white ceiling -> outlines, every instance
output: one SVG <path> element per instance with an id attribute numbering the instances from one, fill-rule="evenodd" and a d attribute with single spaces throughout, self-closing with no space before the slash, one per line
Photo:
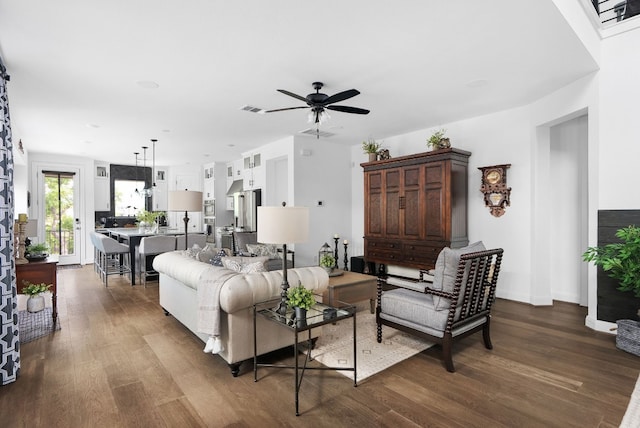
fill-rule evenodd
<path id="1" fill-rule="evenodd" d="M 157 165 L 173 165 L 234 160 L 242 152 L 307 129 L 306 109 L 260 115 L 239 110 L 244 104 L 270 109 L 303 105 L 300 101 L 275 91 L 282 88 L 304 96 L 312 91 L 311 82 L 324 81 L 327 95 L 354 88 L 362 94 L 339 104 L 371 109 L 369 116 L 331 112 L 331 120 L 320 128 L 337 135 L 324 140 L 352 145 L 370 137 L 379 139 L 526 104 L 598 68 L 550 0 L 429 0 L 405 0 L 398 2 L 379 0 L 326 0 L 319 2 L 292 0 L 108 0 L 0 0 L 0 51 L 11 78 L 8 88 L 14 141 L 22 140 L 27 151 L 65 153 L 118 163 L 134 164 L 133 152 L 157 137 Z M 158 89 L 143 88 L 137 82 L 156 81 Z"/>

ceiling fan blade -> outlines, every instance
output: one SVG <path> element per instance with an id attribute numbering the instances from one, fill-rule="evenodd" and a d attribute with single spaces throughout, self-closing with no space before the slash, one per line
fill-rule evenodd
<path id="1" fill-rule="evenodd" d="M 284 108 L 278 109 L 268 110 L 264 111 L 264 113 L 268 113 L 275 112 L 283 111 L 297 109 L 307 109 L 310 107 L 306 106 L 301 106 L 299 107 Z"/>
<path id="2" fill-rule="evenodd" d="M 277 91 L 282 93 L 284 94 L 300 100 L 306 103 L 308 103 L 308 100 L 304 97 L 293 93 L 283 89 L 277 89 Z"/>
<path id="3" fill-rule="evenodd" d="M 351 89 L 333 95 L 327 98 L 323 103 L 326 107 L 326 105 L 346 100 L 360 94 L 359 90 Z"/>
<path id="4" fill-rule="evenodd" d="M 333 105 L 331 106 L 326 106 L 327 109 L 337 111 L 348 113 L 361 114 L 365 115 L 369 113 L 370 111 L 371 110 L 347 106 Z"/>

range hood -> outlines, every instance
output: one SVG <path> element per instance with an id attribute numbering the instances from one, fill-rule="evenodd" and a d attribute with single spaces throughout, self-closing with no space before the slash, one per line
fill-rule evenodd
<path id="1" fill-rule="evenodd" d="M 243 191 L 243 180 L 241 179 L 239 180 L 235 180 L 231 185 L 228 191 L 227 192 L 227 196 L 233 196 L 234 193 Z"/>

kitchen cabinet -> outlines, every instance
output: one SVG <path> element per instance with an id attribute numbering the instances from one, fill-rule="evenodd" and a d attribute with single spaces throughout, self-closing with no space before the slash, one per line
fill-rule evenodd
<path id="1" fill-rule="evenodd" d="M 110 168 L 109 164 L 101 163 L 96 163 L 94 167 L 95 171 L 94 180 L 94 211 L 110 211 L 110 179 L 109 174 Z"/>
<path id="2" fill-rule="evenodd" d="M 264 169 L 262 165 L 261 157 L 261 153 L 254 153 L 243 156 L 243 190 L 247 190 L 262 189 L 265 182 L 264 174 Z"/>
<path id="3" fill-rule="evenodd" d="M 162 168 L 156 168 L 155 173 L 155 181 L 154 179 L 155 186 L 153 196 L 153 204 L 152 209 L 155 211 L 168 211 L 168 192 L 167 171 Z"/>
<path id="4" fill-rule="evenodd" d="M 215 163 L 210 163 L 203 166 L 204 169 L 203 174 L 204 179 L 203 188 L 203 198 L 206 200 L 210 200 L 215 198 Z"/>
<path id="5" fill-rule="evenodd" d="M 462 150 L 451 148 L 361 164 L 364 170 L 365 200 L 365 259 L 369 262 L 428 269 L 433 268 L 439 252 L 446 246 L 455 248 L 467 245 L 467 166 L 470 153 Z"/>

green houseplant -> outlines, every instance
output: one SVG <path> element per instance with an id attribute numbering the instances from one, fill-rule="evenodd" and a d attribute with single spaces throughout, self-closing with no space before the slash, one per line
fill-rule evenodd
<path id="1" fill-rule="evenodd" d="M 31 283 L 28 281 L 22 281 L 25 286 L 22 290 L 22 293 L 29 296 L 27 303 L 27 311 L 33 313 L 41 311 L 45 308 L 44 296 L 41 295 L 41 293 L 46 292 L 52 285 L 48 285 L 43 283 L 35 284 Z"/>
<path id="2" fill-rule="evenodd" d="M 616 235 L 622 242 L 609 244 L 601 247 L 589 247 L 583 255 L 583 260 L 589 262 L 601 267 L 611 277 L 619 281 L 618 289 L 622 291 L 632 291 L 636 297 L 640 297 L 640 228 L 633 226 L 628 227 L 617 230 Z"/>
<path id="3" fill-rule="evenodd" d="M 331 273 L 335 265 L 335 257 L 329 254 L 323 254 L 320 260 L 320 266 L 324 268 L 327 272 L 327 273 Z"/>
<path id="4" fill-rule="evenodd" d="M 427 146 L 432 148 L 434 150 L 451 147 L 450 141 L 448 137 L 445 137 L 446 129 L 441 129 L 434 132 L 427 140 Z"/>
<path id="5" fill-rule="evenodd" d="M 377 158 L 377 154 L 381 147 L 381 144 L 374 139 L 372 138 L 362 142 L 362 149 L 364 153 L 369 155 L 369 161 L 375 161 Z"/>
<path id="6" fill-rule="evenodd" d="M 589 247 L 583 255 L 583 260 L 599 266 L 612 278 L 618 281 L 617 289 L 626 292 L 633 292 L 636 297 L 640 297 L 640 228 L 633 226 L 630 226 L 617 230 L 615 235 L 621 242 L 608 244 L 600 247 Z M 640 347 L 638 338 L 640 338 L 640 322 L 628 319 L 620 319 L 616 321 L 617 325 L 616 346 L 623 350 L 640 356 Z"/>
<path id="7" fill-rule="evenodd" d="M 300 284 L 296 287 L 289 288 L 287 292 L 287 302 L 288 306 L 294 308 L 296 322 L 298 327 L 306 326 L 306 311 L 316 303 L 313 293 Z"/>
<path id="8" fill-rule="evenodd" d="M 39 257 L 46 256 L 49 249 L 48 245 L 44 243 L 38 243 L 40 244 L 35 244 L 27 246 L 26 251 L 25 251 L 27 255 L 35 257 Z"/>

